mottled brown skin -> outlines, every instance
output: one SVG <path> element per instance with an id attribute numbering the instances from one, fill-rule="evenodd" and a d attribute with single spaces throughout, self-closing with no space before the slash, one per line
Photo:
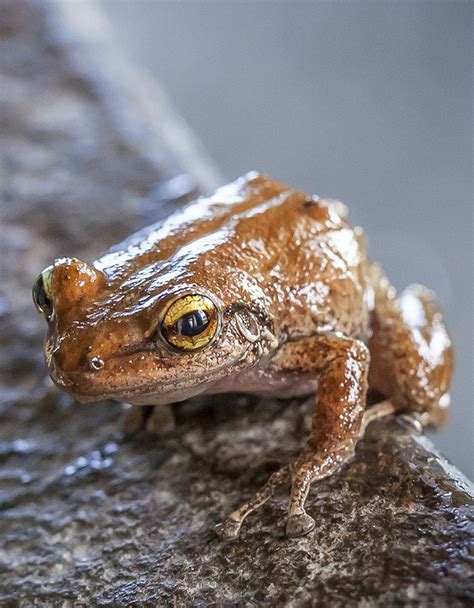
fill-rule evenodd
<path id="1" fill-rule="evenodd" d="M 419 285 L 408 288 L 399 299 L 379 267 L 368 259 L 362 230 L 346 221 L 346 208 L 338 201 L 324 200 L 291 189 L 254 172 L 173 214 L 170 218 L 131 237 L 89 266 L 75 259 L 56 260 L 50 278 L 50 298 L 54 309 L 45 346 L 47 366 L 55 383 L 83 401 L 110 398 L 138 405 L 165 405 L 202 393 L 241 391 L 288 397 L 316 392 L 312 432 L 298 460 L 277 471 L 253 500 L 232 513 L 217 532 L 226 539 L 236 536 L 245 517 L 266 501 L 280 483 L 292 483 L 286 533 L 294 536 L 308 533 L 315 523 L 303 507 L 312 482 L 330 475 L 351 458 L 356 444 L 370 420 L 399 411 L 425 415 L 445 405 L 452 369 L 451 344 L 432 293 Z M 204 295 L 214 304 L 219 326 L 207 345 L 193 350 L 179 349 L 167 343 L 160 326 L 171 302 L 188 294 Z M 368 384 L 390 400 L 365 410 Z"/>

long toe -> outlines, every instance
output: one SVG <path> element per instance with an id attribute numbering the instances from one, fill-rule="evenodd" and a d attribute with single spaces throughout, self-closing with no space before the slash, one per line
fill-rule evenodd
<path id="1" fill-rule="evenodd" d="M 232 519 L 228 519 L 222 523 L 217 525 L 214 530 L 218 537 L 224 540 L 234 540 L 238 537 L 241 525 L 240 523 Z"/>
<path id="2" fill-rule="evenodd" d="M 312 517 L 305 513 L 293 515 L 288 518 L 286 529 L 286 535 L 290 537 L 296 537 L 303 536 L 307 534 L 314 529 L 315 525 L 315 521 Z"/>
<path id="3" fill-rule="evenodd" d="M 421 421 L 417 413 L 414 412 L 409 414 L 400 414 L 397 418 L 398 422 L 405 428 L 410 431 L 414 432 L 415 434 L 420 435 L 423 433 L 423 426 Z"/>

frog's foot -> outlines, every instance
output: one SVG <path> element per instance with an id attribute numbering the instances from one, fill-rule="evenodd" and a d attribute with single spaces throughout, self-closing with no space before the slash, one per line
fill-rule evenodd
<path id="1" fill-rule="evenodd" d="M 412 412 L 410 413 L 406 413 L 400 414 L 397 418 L 398 423 L 406 429 L 410 431 L 416 435 L 421 435 L 423 432 L 423 424 L 419 414 L 416 412 Z"/>
<path id="2" fill-rule="evenodd" d="M 238 509 L 230 514 L 228 518 L 221 524 L 215 527 L 215 531 L 218 536 L 225 540 L 231 540 L 237 538 L 242 524 L 246 517 L 251 513 L 259 508 L 268 501 L 278 487 L 283 484 L 289 482 L 291 475 L 291 465 L 286 465 L 273 473 L 260 491 L 256 493 L 253 499 L 244 504 Z"/>
<path id="3" fill-rule="evenodd" d="M 129 437 L 134 435 L 144 430 L 150 433 L 159 435 L 163 435 L 168 433 L 175 429 L 175 421 L 171 406 L 166 405 L 154 406 L 138 406 L 128 405 L 122 416 L 121 426 L 124 436 Z"/>
<path id="4" fill-rule="evenodd" d="M 315 520 L 305 512 L 305 502 L 312 483 L 328 477 L 337 471 L 342 465 L 350 460 L 354 453 L 355 440 L 349 439 L 335 447 L 328 447 L 324 449 L 315 448 L 314 444 L 310 440 L 293 467 L 291 479 L 291 494 L 289 504 L 286 532 L 289 537 L 296 537 L 306 535 L 315 528 Z M 371 414 L 372 420 L 382 415 L 381 411 L 376 411 Z M 385 409 L 385 404 L 381 409 Z"/>
<path id="5" fill-rule="evenodd" d="M 436 430 L 438 430 L 446 424 L 448 416 L 448 412 L 450 404 L 450 397 L 448 393 L 444 393 L 437 404 L 431 406 L 428 410 L 419 412 L 415 411 L 408 411 L 401 414 L 396 418 L 400 424 L 409 430 L 413 431 L 417 434 L 422 434 L 423 430 L 429 426 Z"/>
<path id="6" fill-rule="evenodd" d="M 223 523 L 217 525 L 214 530 L 217 535 L 223 540 L 233 540 L 237 538 L 239 534 L 242 522 L 233 520 L 230 515 Z"/>
<path id="7" fill-rule="evenodd" d="M 290 515 L 287 521 L 286 531 L 286 535 L 290 537 L 296 537 L 303 536 L 307 534 L 313 530 L 316 524 L 315 520 L 310 516 L 304 512 L 303 513 Z"/>
<path id="8" fill-rule="evenodd" d="M 389 416 L 396 413 L 396 408 L 394 404 L 389 400 L 383 400 L 373 405 L 367 409 L 364 413 L 359 434 L 361 436 L 363 436 L 367 427 L 370 423 L 382 418 Z"/>

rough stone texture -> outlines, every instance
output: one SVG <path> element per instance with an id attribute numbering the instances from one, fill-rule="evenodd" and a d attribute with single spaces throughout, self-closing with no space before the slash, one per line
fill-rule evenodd
<path id="1" fill-rule="evenodd" d="M 112 69 L 110 50 L 94 51 L 76 41 L 66 15 L 44 3 L 15 0 L 1 3 L 0 40 L 2 192 L 0 238 L 1 289 L 0 304 L 0 606 L 472 606 L 474 601 L 473 560 L 473 493 L 468 482 L 439 456 L 426 438 L 415 435 L 394 421 L 375 424 L 358 448 L 356 458 L 344 471 L 313 488 L 307 507 L 319 525 L 309 537 L 290 541 L 283 534 L 286 499 L 284 492 L 246 523 L 239 540 L 225 545 L 212 534 L 212 526 L 259 487 L 275 467 L 293 457 L 304 440 L 309 414 L 308 404 L 259 400 L 232 396 L 176 406 L 178 429 L 164 438 L 143 435 L 125 442 L 118 431 L 119 405 L 107 403 L 81 406 L 62 394 L 51 392 L 44 370 L 40 345 L 45 328 L 30 302 L 30 287 L 36 273 L 55 256 L 75 254 L 88 260 L 116 240 L 190 196 L 191 190 L 214 186 L 215 175 L 188 134 L 173 116 L 158 90 L 117 61 Z M 93 30 L 95 16 L 74 2 L 76 20 Z M 184 171 L 188 177 L 172 178 Z"/>

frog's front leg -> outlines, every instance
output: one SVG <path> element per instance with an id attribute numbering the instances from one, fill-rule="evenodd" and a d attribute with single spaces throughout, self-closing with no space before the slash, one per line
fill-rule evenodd
<path id="1" fill-rule="evenodd" d="M 298 373 L 303 380 L 310 378 L 318 379 L 318 386 L 311 434 L 306 446 L 295 463 L 274 473 L 267 484 L 253 499 L 231 514 L 217 532 L 227 538 L 235 537 L 245 517 L 268 500 L 276 487 L 287 480 L 291 480 L 291 494 L 288 513 L 287 535 L 298 536 L 308 533 L 315 525 L 314 520 L 305 512 L 304 503 L 312 483 L 332 474 L 351 458 L 356 444 L 367 424 L 373 419 L 393 412 L 393 406 L 384 402 L 376 409 L 365 413 L 368 369 L 370 356 L 368 349 L 361 341 L 341 336 L 318 336 L 295 343 L 286 345 L 274 362 L 275 372 Z"/>
<path id="2" fill-rule="evenodd" d="M 314 519 L 306 513 L 304 506 L 311 484 L 332 474 L 353 456 L 355 446 L 361 434 L 366 404 L 367 380 L 370 356 L 368 349 L 361 341 L 344 337 L 329 336 L 314 340 L 314 348 L 309 351 L 303 361 L 301 372 L 313 375 L 318 379 L 318 389 L 316 397 L 311 434 L 305 447 L 293 467 L 291 493 L 286 531 L 288 536 L 298 536 L 308 533 L 315 525 Z"/>
<path id="3" fill-rule="evenodd" d="M 123 434 L 127 437 L 133 436 L 143 430 L 159 435 L 163 435 L 172 431 L 175 427 L 175 420 L 171 405 L 143 406 L 127 405 L 125 410 L 122 415 L 121 426 Z"/>

